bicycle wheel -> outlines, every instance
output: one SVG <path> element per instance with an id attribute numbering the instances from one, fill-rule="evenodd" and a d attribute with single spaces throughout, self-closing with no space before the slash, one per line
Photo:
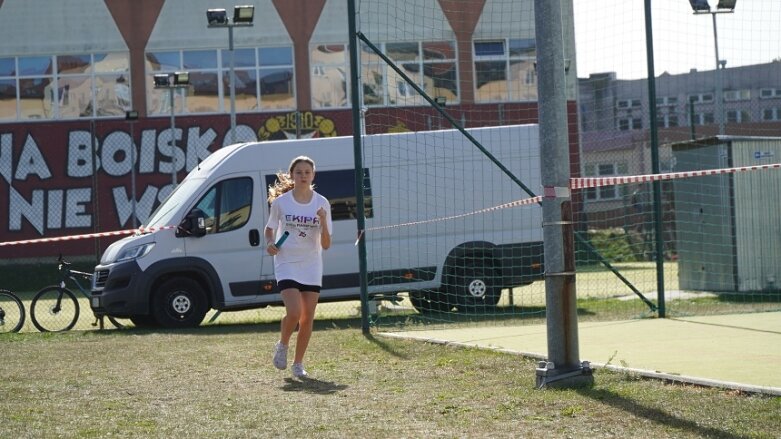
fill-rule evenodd
<path id="1" fill-rule="evenodd" d="M 75 326 L 79 316 L 79 305 L 77 300 L 73 293 L 68 289 L 57 286 L 50 286 L 44 288 L 37 293 L 32 300 L 30 309 L 31 319 L 35 327 L 42 332 L 58 332 L 70 330 Z"/>
<path id="2" fill-rule="evenodd" d="M 25 309 L 20 299 L 13 293 L 7 290 L 0 289 L 0 333 L 13 332 L 17 332 L 23 327 L 25 320 Z"/>
<path id="3" fill-rule="evenodd" d="M 112 317 L 114 316 L 106 315 L 107 319 L 109 320 L 112 325 L 119 329 L 125 328 L 130 324 L 131 324 L 130 320 L 122 318 Z"/>

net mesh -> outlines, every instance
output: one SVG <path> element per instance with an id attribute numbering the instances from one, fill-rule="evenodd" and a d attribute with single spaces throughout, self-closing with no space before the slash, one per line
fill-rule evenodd
<path id="1" fill-rule="evenodd" d="M 781 130 L 781 53 L 772 21 L 781 18 L 781 7 L 768 1 L 721 11 L 713 1 L 712 14 L 693 14 L 688 2 L 660 1 L 651 5 L 655 99 L 649 99 L 646 17 L 643 3 L 611 1 L 596 4 L 563 1 L 563 16 L 573 177 L 609 178 L 623 176 L 629 179 L 573 188 L 572 198 L 576 222 L 578 319 L 619 319 L 658 316 L 774 310 L 780 308 L 774 263 L 778 228 L 771 218 L 777 209 L 774 168 L 715 176 L 691 175 L 673 180 L 640 176 L 781 162 L 775 150 Z M 500 251 L 504 242 L 528 243 L 523 231 L 541 231 L 538 205 L 514 206 L 499 214 L 488 208 L 539 193 L 539 152 L 518 157 L 517 182 L 453 127 L 468 128 L 536 124 L 537 108 L 533 2 L 495 0 L 472 9 L 462 2 L 359 2 L 359 30 L 365 142 L 374 133 L 426 131 L 392 138 L 377 152 L 366 145 L 365 167 L 397 166 L 389 181 L 401 190 L 392 216 L 381 215 L 379 198 L 374 208 L 375 218 L 388 218 L 392 224 L 366 224 L 370 288 L 383 300 L 374 312 L 375 323 L 417 328 L 440 323 L 521 322 L 544 318 L 545 286 L 540 277 L 530 283 L 507 277 L 507 271 L 519 273 L 542 260 L 541 247 L 528 246 L 518 252 L 534 256 L 514 258 Z M 393 266 L 411 278 L 407 291 L 392 280 L 375 274 Z M 515 149 L 523 150 L 523 136 L 509 135 Z M 475 250 L 475 241 L 494 246 L 492 251 Z M 652 119 L 658 130 L 658 143 L 652 146 Z M 492 300 L 475 299 L 485 288 Z M 461 246 L 470 250 L 454 262 Z M 413 274 L 409 267 L 424 267 L 422 272 Z M 492 235 L 497 220 L 502 233 Z M 441 265 L 432 261 L 446 252 Z M 512 196 L 503 199 L 505 184 Z"/>

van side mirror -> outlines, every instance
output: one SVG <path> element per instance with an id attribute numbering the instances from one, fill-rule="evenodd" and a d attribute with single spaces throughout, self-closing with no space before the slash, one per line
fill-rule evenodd
<path id="1" fill-rule="evenodd" d="M 186 236 L 203 237 L 206 233 L 206 227 L 205 223 L 206 215 L 200 208 L 193 208 L 185 217 L 178 226 L 176 230 L 176 237 L 188 237 Z"/>

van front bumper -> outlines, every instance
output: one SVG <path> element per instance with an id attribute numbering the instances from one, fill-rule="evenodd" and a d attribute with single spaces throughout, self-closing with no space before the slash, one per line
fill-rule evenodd
<path id="1" fill-rule="evenodd" d="M 106 265 L 99 265 L 95 267 L 90 304 L 93 311 L 99 315 L 109 315 L 119 317 L 125 317 L 149 314 L 149 303 L 144 293 L 146 281 L 146 277 L 135 260 Z"/>

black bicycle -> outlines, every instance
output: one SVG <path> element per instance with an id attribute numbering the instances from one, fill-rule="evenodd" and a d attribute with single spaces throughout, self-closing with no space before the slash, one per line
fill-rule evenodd
<path id="1" fill-rule="evenodd" d="M 8 290 L 0 289 L 0 333 L 17 332 L 23 327 L 25 320 L 25 309 L 21 300 L 15 294 Z"/>
<path id="2" fill-rule="evenodd" d="M 55 332 L 68 331 L 76 325 L 80 312 L 80 306 L 75 294 L 66 287 L 66 281 L 70 280 L 84 297 L 90 300 L 90 292 L 81 285 L 80 279 L 91 285 L 93 274 L 70 269 L 71 263 L 64 260 L 61 255 L 58 259 L 58 268 L 60 279 L 58 284 L 45 287 L 36 293 L 32 300 L 30 308 L 30 316 L 33 324 L 40 332 Z M 99 315 L 94 313 L 95 319 L 91 326 L 99 326 L 102 330 L 104 326 L 103 318 L 106 317 L 117 329 L 126 326 L 110 315 Z"/>

